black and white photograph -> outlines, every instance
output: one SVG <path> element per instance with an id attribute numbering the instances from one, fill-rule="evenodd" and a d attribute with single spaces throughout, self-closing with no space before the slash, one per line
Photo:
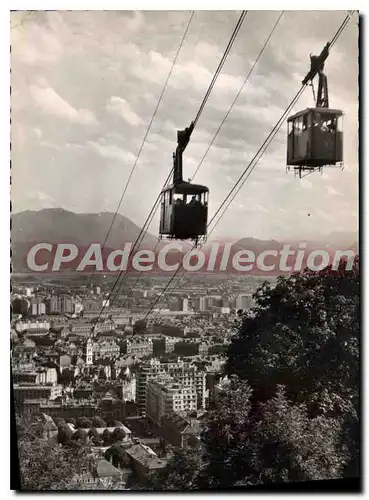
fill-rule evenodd
<path id="1" fill-rule="evenodd" d="M 278 4 L 266 10 L 187 10 L 182 5 L 164 10 L 131 10 L 122 4 L 121 10 L 11 10 L 10 15 L 10 228 L 10 390 L 11 490 L 30 492 L 246 492 L 360 492 L 362 476 L 361 387 L 361 290 L 359 248 L 359 102 L 362 14 L 357 10 L 277 10 Z"/>

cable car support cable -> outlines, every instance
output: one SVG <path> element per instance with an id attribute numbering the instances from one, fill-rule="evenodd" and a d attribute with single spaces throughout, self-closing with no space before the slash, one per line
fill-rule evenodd
<path id="1" fill-rule="evenodd" d="M 259 53 L 253 64 L 242 85 L 238 91 L 227 112 L 224 116 L 220 124 L 209 145 L 196 169 L 192 177 L 192 181 L 193 180 L 205 159 L 220 131 L 232 110 L 235 104 L 246 84 L 250 78 L 256 66 L 265 50 L 279 23 L 285 11 L 282 11 L 274 25 Z"/>
<path id="2" fill-rule="evenodd" d="M 239 19 L 233 32 L 226 48 L 215 72 L 211 82 L 200 106 L 195 118 L 189 127 L 183 131 L 178 131 L 179 141 L 181 133 L 184 138 L 185 143 L 181 150 L 181 154 L 183 154 L 184 150 L 188 143 L 191 135 L 199 119 L 219 75 L 222 69 L 243 22 L 246 16 L 248 11 L 242 11 Z M 130 256 L 136 248 L 140 246 L 160 204 L 161 192 L 160 192 L 134 244 L 130 253 Z M 114 303 L 116 297 L 120 292 L 124 279 L 130 270 L 127 268 L 113 300 Z M 175 170 L 174 164 L 163 186 L 162 190 L 166 188 L 172 175 Z M 122 270 L 117 279 L 118 281 L 123 273 Z M 155 249 L 159 241 L 154 248 Z"/>
<path id="3" fill-rule="evenodd" d="M 109 237 L 118 214 L 120 208 L 127 191 L 129 185 L 132 177 L 135 170 L 153 123 L 160 105 L 162 101 L 170 79 L 177 61 L 184 42 L 191 24 L 195 11 L 191 11 L 190 18 L 188 22 L 175 56 L 172 63 L 171 67 L 156 105 L 143 138 L 134 163 L 131 170 L 127 180 L 122 194 L 119 201 L 113 217 L 104 240 L 102 247 L 102 252 L 104 249 L 106 244 Z M 90 278 L 90 287 L 91 285 L 91 281 L 94 275 L 94 271 L 93 271 Z"/>
<path id="4" fill-rule="evenodd" d="M 281 127 L 286 117 L 302 95 L 309 81 L 319 72 L 311 69 L 302 82 L 302 86 L 293 99 L 257 152 L 247 166 L 231 190 L 221 204 L 212 218 L 208 225 L 208 227 L 212 224 L 216 217 L 230 198 L 231 199 L 211 230 L 212 232 L 223 216 L 257 164 Z M 350 20 L 350 15 L 347 15 L 334 36 L 331 41 L 327 43 L 319 57 L 320 57 L 325 61 L 329 54 L 328 49 L 334 45 Z M 149 316 L 162 297 L 166 292 L 183 265 L 180 265 L 175 272 L 159 296 L 150 307 L 143 320 L 146 321 Z M 184 274 L 183 273 L 179 281 L 183 278 Z M 196 244 L 192 247 L 195 248 Z"/>
<path id="5" fill-rule="evenodd" d="M 266 48 L 278 25 L 285 11 L 282 11 L 278 17 L 273 27 L 265 41 L 255 60 L 242 85 L 239 89 L 236 95 L 227 112 L 223 118 L 218 128 L 209 145 L 196 169 L 192 177 L 192 181 L 199 170 L 221 129 L 227 119 L 246 84 L 250 78 L 254 70 Z M 138 277 L 134 284 L 132 288 L 133 290 L 139 282 L 140 277 Z M 159 203 L 158 202 L 154 212 L 156 212 L 159 207 Z M 124 308 L 128 298 L 127 298 L 123 304 L 122 309 Z M 155 213 L 154 213 L 148 226 L 150 225 Z M 156 244 L 153 250 L 154 252 L 158 244 Z M 159 201 L 160 195 L 157 201 Z"/>
<path id="6" fill-rule="evenodd" d="M 234 42 L 248 11 L 242 11 L 242 12 L 221 60 L 198 111 L 194 121 L 191 123 L 190 127 L 182 132 L 192 133 L 199 119 L 211 92 Z M 130 255 L 134 252 L 138 242 L 144 232 L 148 222 L 155 212 L 157 203 L 160 202 L 161 193 L 160 192 L 131 250 Z M 96 320 L 91 330 L 94 331 L 99 321 L 108 301 L 109 301 L 124 271 L 122 270 L 118 275 L 108 296 L 104 303 Z M 120 201 L 106 238 L 104 244 L 105 245 L 117 214 L 121 203 Z M 194 13 L 193 11 L 184 35 L 175 60 L 183 43 L 186 34 Z M 139 153 L 142 151 L 143 145 L 146 139 L 153 120 L 152 118 L 140 149 Z M 168 183 L 171 176 L 174 171 L 174 166 L 173 166 L 164 184 L 163 190 Z M 122 282 L 118 290 L 113 299 L 114 302 L 118 294 L 122 284 Z M 158 106 L 156 107 L 154 114 L 156 114 Z M 128 267 L 125 273 L 125 277 L 128 272 Z M 187 147 L 189 136 L 186 145 Z M 123 199 L 124 193 L 121 199 Z M 135 166 L 137 163 L 136 159 Z"/>
<path id="7" fill-rule="evenodd" d="M 246 16 L 248 11 L 242 11 L 241 15 L 238 21 L 234 31 L 228 44 L 225 50 L 222 58 L 220 62 L 212 80 L 203 100 L 203 101 L 193 122 L 195 127 L 199 119 L 212 90 L 219 75 L 227 58 L 231 48 L 237 36 L 243 22 Z"/>

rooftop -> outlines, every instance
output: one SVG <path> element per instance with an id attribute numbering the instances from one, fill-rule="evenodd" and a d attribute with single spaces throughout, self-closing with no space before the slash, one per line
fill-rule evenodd
<path id="1" fill-rule="evenodd" d="M 190 425 L 190 421 L 182 416 L 176 413 L 171 414 L 163 417 L 162 420 L 162 424 L 163 424 L 169 427 L 173 428 L 181 433 L 183 433 Z"/>
<path id="2" fill-rule="evenodd" d="M 104 459 L 100 459 L 96 467 L 96 475 L 99 477 L 117 477 L 121 476 L 121 472 L 111 464 L 111 463 Z"/>
<path id="3" fill-rule="evenodd" d="M 138 462 L 142 465 L 151 469 L 164 468 L 166 465 L 166 461 L 158 458 L 154 451 L 147 446 L 141 444 L 134 445 L 126 450 L 126 452 L 130 457 Z"/>

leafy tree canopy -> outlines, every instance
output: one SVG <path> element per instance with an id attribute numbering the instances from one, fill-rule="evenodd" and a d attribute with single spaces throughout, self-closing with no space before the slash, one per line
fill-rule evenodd
<path id="1" fill-rule="evenodd" d="M 80 417 L 76 419 L 76 427 L 79 428 L 84 428 L 84 429 L 88 428 L 92 428 L 93 425 L 91 420 L 85 417 Z"/>
<path id="2" fill-rule="evenodd" d="M 357 403 L 359 379 L 359 292 L 359 263 L 357 258 L 351 271 L 327 269 L 320 272 L 308 271 L 288 277 L 280 277 L 274 289 L 266 281 L 254 296 L 256 305 L 251 314 L 244 316 L 239 332 L 233 339 L 228 352 L 227 372 L 236 374 L 248 382 L 255 392 L 255 397 L 265 401 L 274 394 L 278 385 L 286 386 L 288 395 L 295 401 L 308 401 L 316 411 L 334 414 L 338 411 L 344 414 L 353 410 Z"/>
<path id="3" fill-rule="evenodd" d="M 280 482 L 357 477 L 359 473 L 359 355 L 359 262 L 357 258 L 351 271 L 343 269 L 345 262 L 336 270 L 329 268 L 320 272 L 307 271 L 288 277 L 281 277 L 274 288 L 267 282 L 260 287 L 254 296 L 256 304 L 252 311 L 241 316 L 237 333 L 229 346 L 226 370 L 232 381 L 204 418 L 199 450 L 176 450 L 166 468 L 153 478 L 149 488 L 179 490 L 224 488 Z"/>
<path id="4" fill-rule="evenodd" d="M 69 488 L 72 481 L 76 474 L 82 474 L 89 471 L 94 460 L 89 449 L 83 446 L 62 446 L 58 444 L 56 439 L 44 439 L 42 436 L 42 423 L 29 421 L 24 418 L 17 419 L 18 447 L 22 490 L 28 491 L 43 490 L 65 490 Z"/>

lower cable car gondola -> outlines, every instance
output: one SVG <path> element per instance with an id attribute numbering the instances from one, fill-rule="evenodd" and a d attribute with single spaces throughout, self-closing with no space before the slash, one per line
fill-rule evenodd
<path id="1" fill-rule="evenodd" d="M 209 190 L 206 186 L 198 185 L 183 181 L 182 155 L 188 143 L 194 127 L 193 123 L 183 131 L 177 131 L 177 137 L 178 143 L 176 151 L 173 155 L 174 168 L 173 173 L 173 183 L 162 190 L 161 195 L 161 207 L 159 237 L 162 238 L 182 240 L 192 240 L 197 244 L 201 240 L 205 240 L 207 233 L 208 197 Z"/>
<path id="2" fill-rule="evenodd" d="M 301 178 L 304 171 L 312 172 L 317 170 L 321 171 L 323 167 L 334 166 L 343 166 L 343 133 L 342 129 L 343 111 L 329 108 L 327 76 L 323 74 L 324 63 L 329 53 L 329 45 L 328 43 L 319 56 L 311 56 L 311 68 L 302 83 L 312 82 L 315 75 L 318 74 L 319 80 L 316 104 L 315 108 L 308 108 L 288 118 L 287 167 L 292 167 Z"/>

